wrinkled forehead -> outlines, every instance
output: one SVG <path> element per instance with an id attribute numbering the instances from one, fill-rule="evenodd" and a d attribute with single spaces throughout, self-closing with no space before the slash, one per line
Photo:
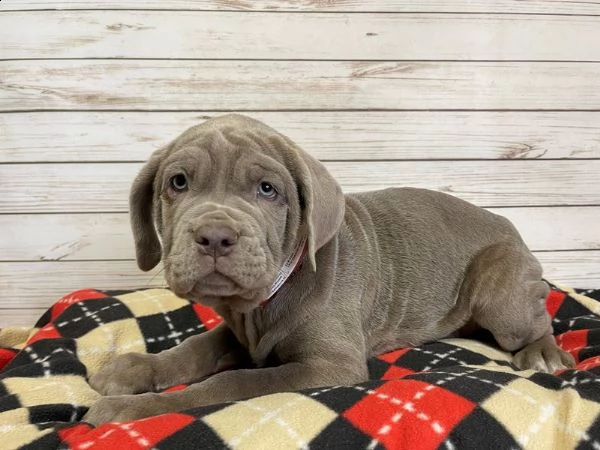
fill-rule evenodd
<path id="1" fill-rule="evenodd" d="M 285 155 L 294 150 L 290 147 L 290 143 L 284 136 L 267 126 L 257 121 L 248 121 L 214 120 L 189 129 L 172 143 L 169 151 L 161 164 L 161 171 L 164 176 L 174 175 L 178 170 L 184 170 L 190 175 L 205 176 L 213 175 L 221 177 L 232 178 L 235 174 L 237 179 L 244 178 L 242 173 L 246 169 L 256 172 L 257 167 L 269 172 L 280 174 L 283 181 L 292 181 L 291 176 L 287 167 L 291 159 Z"/>
<path id="2" fill-rule="evenodd" d="M 187 130 L 172 143 L 172 151 L 176 152 L 184 148 L 190 150 L 194 148 L 217 155 L 222 154 L 229 154 L 228 156 L 242 155 L 247 152 L 263 154 L 284 164 L 288 158 L 284 155 L 293 150 L 293 143 L 285 136 L 260 121 L 244 116 L 235 114 L 231 114 L 208 120 Z"/>

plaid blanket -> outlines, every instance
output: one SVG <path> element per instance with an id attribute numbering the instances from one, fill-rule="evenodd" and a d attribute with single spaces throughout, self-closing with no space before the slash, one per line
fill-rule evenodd
<path id="1" fill-rule="evenodd" d="M 2 329 L 0 333 L 0 448 L 23 448 L 116 449 L 263 448 L 468 449 L 497 448 L 600 448 L 600 291 L 562 290 L 554 286 L 547 300 L 559 344 L 577 359 L 577 368 L 553 375 L 517 370 L 510 362 L 510 355 L 477 340 L 449 339 L 413 348 L 403 348 L 369 360 L 370 381 L 352 386 L 339 386 L 270 395 L 248 400 L 204 407 L 123 423 L 108 423 L 95 428 L 79 420 L 99 395 L 89 387 L 85 377 L 99 369 L 108 359 L 125 352 L 158 352 L 217 325 L 221 319 L 209 309 L 180 299 L 167 290 L 109 291 L 83 290 L 65 296 L 46 312 L 33 329 Z"/>

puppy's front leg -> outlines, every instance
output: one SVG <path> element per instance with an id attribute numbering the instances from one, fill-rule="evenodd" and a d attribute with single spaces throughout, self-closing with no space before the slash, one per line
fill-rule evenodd
<path id="1" fill-rule="evenodd" d="M 132 396 L 131 395 L 107 397 L 100 399 L 87 413 L 83 420 L 96 425 L 110 421 L 125 421 L 212 404 L 281 392 L 298 390 L 313 387 L 342 384 L 352 384 L 363 381 L 367 378 L 366 366 L 358 368 L 348 367 L 319 361 L 304 363 L 294 362 L 275 367 L 256 369 L 240 369 L 218 373 L 202 382 L 191 386 L 182 391 L 167 393 L 150 393 Z"/>
<path id="2" fill-rule="evenodd" d="M 112 395 L 133 394 L 158 390 L 179 384 L 193 382 L 222 370 L 228 369 L 245 361 L 245 351 L 225 324 L 221 324 L 212 330 L 189 338 L 175 347 L 156 354 L 127 353 L 116 357 L 90 378 L 89 383 L 95 390 L 104 395 Z"/>

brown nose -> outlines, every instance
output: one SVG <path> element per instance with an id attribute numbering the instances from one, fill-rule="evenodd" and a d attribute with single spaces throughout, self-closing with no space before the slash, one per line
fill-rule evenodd
<path id="1" fill-rule="evenodd" d="M 237 242 L 238 236 L 236 232 L 229 227 L 217 224 L 207 224 L 198 228 L 195 233 L 195 239 L 199 247 L 201 252 L 214 255 L 215 257 L 220 256 L 224 256 L 230 253 Z"/>

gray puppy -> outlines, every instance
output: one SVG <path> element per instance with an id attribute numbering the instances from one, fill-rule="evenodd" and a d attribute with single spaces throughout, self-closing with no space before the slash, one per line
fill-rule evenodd
<path id="1" fill-rule="evenodd" d="M 427 190 L 399 188 L 343 196 L 342 190 L 323 165 L 277 131 L 256 120 L 241 115 L 226 115 L 193 127 L 164 148 L 154 153 L 133 184 L 130 199 L 131 218 L 139 268 L 150 271 L 162 259 L 168 284 L 177 295 L 213 307 L 225 320 L 220 326 L 159 354 L 127 354 L 119 356 L 90 378 L 90 384 L 103 395 L 83 419 L 92 423 L 129 420 L 198 406 L 311 387 L 360 383 L 368 379 L 367 359 L 375 354 L 444 338 L 471 324 L 490 331 L 503 349 L 517 352 L 513 362 L 519 367 L 551 372 L 574 365 L 573 358 L 556 345 L 544 303 L 548 290 L 541 267 L 508 220 L 451 196 Z M 197 382 L 184 391 L 151 394 L 170 385 Z"/>

